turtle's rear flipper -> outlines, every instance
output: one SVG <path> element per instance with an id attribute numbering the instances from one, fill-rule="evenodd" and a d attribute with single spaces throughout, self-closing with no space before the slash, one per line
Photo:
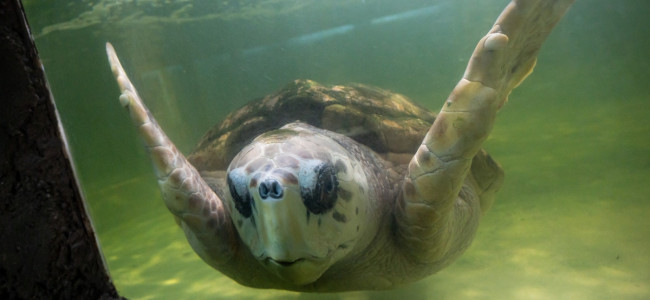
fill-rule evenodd
<path id="1" fill-rule="evenodd" d="M 220 259 L 227 260 L 229 256 L 225 252 L 231 251 L 232 247 L 229 243 L 233 241 L 230 217 L 222 201 L 202 178 L 196 170 L 185 158 L 164 133 L 140 98 L 135 88 L 127 76 L 111 44 L 107 42 L 106 47 L 108 59 L 121 91 L 120 101 L 123 106 L 129 110 L 133 122 L 151 157 L 161 191 L 165 202 L 168 208 L 178 219 L 193 247 L 205 259 L 212 259 L 213 263 L 215 258 L 204 257 L 209 253 L 215 255 Z"/>
<path id="2" fill-rule="evenodd" d="M 484 168 L 479 164 L 471 168 L 472 160 L 491 131 L 497 112 L 506 100 L 509 93 L 533 70 L 540 47 L 554 26 L 564 14 L 574 0 L 514 0 L 504 10 L 489 33 L 480 40 L 470 60 L 464 76 L 453 90 L 409 165 L 396 218 L 401 244 L 405 245 L 413 260 L 419 263 L 429 263 L 439 268 L 450 262 L 469 246 L 481 215 L 482 205 L 489 206 L 500 181 L 500 172 L 492 172 L 496 179 L 491 181 L 478 175 L 491 175 L 484 170 L 498 170 L 498 168 Z M 473 175 L 475 182 L 465 180 L 469 171 L 482 173 Z M 481 199 L 481 193 L 485 193 L 485 198 Z"/>

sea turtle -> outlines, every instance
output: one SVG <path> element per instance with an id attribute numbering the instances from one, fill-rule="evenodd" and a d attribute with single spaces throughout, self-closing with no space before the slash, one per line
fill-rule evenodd
<path id="1" fill-rule="evenodd" d="M 391 288 L 421 279 L 450 264 L 470 245 L 482 214 L 489 208 L 503 178 L 502 169 L 480 147 L 490 132 L 497 113 L 512 90 L 532 71 L 540 46 L 573 0 L 519 0 L 509 4 L 486 36 L 479 40 L 463 77 L 453 90 L 437 116 L 397 94 L 364 85 L 326 86 L 307 80 L 297 80 L 279 92 L 247 105 L 233 113 L 206 134 L 194 152 L 186 159 L 166 136 L 143 103 L 122 67 L 112 46 L 107 44 L 109 62 L 121 89 L 120 103 L 127 108 L 151 156 L 165 203 L 183 229 L 191 246 L 206 263 L 240 283 L 251 287 L 323 292 Z"/>

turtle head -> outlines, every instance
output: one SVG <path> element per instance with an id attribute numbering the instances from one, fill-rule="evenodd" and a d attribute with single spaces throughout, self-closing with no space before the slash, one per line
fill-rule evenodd
<path id="1" fill-rule="evenodd" d="M 255 139 L 234 158 L 228 169 L 227 181 L 230 193 L 228 204 L 233 221 L 242 240 L 263 266 L 281 278 L 296 285 L 307 284 L 316 281 L 333 264 L 352 252 L 363 243 L 362 233 L 367 225 L 368 201 L 365 195 L 368 186 L 366 178 L 360 168 L 361 164 L 331 136 L 306 124 L 292 123 L 280 129 L 263 134 Z"/>

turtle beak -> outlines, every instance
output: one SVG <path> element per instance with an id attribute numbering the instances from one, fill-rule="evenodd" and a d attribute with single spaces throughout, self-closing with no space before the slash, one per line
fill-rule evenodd
<path id="1" fill-rule="evenodd" d="M 307 284 L 317 280 L 326 271 L 329 261 L 325 254 L 321 256 L 307 241 L 314 240 L 304 223 L 307 210 L 301 200 L 298 186 L 293 185 L 283 186 L 279 180 L 273 179 L 265 179 L 259 185 L 259 200 L 256 204 L 257 209 L 259 241 L 264 251 L 258 259 L 268 270 L 287 281 L 297 285 Z"/>
<path id="2" fill-rule="evenodd" d="M 306 213 L 297 187 L 283 187 L 281 183 L 274 179 L 265 179 L 259 186 L 260 201 L 256 204 L 258 212 L 258 229 L 260 241 L 264 249 L 265 257 L 277 262 L 281 265 L 287 265 L 291 263 L 307 257 L 312 257 L 311 250 L 305 241 L 309 238 L 305 224 L 301 224 Z"/>
<path id="3" fill-rule="evenodd" d="M 319 279 L 329 266 L 329 260 L 321 261 L 311 261 L 306 259 L 302 259 L 294 262 L 278 262 L 267 258 L 262 264 L 272 273 L 286 281 L 296 285 L 305 285 L 314 282 Z"/>

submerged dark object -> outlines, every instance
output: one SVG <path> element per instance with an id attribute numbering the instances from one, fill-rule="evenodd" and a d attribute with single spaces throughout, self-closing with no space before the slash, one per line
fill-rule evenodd
<path id="1" fill-rule="evenodd" d="M 453 262 L 471 243 L 481 215 L 489 208 L 502 181 L 502 170 L 480 147 L 491 131 L 497 112 L 507 100 L 508 95 L 532 70 L 542 43 L 573 1 L 548 1 L 522 0 L 512 2 L 504 11 L 488 34 L 479 41 L 464 75 L 436 116 L 399 95 L 364 85 L 327 87 L 308 80 L 297 80 L 279 92 L 252 103 L 234 112 L 206 134 L 196 150 L 186 159 L 166 136 L 145 106 L 127 77 L 111 45 L 106 45 L 110 63 L 122 92 L 119 100 L 128 109 L 151 155 L 165 202 L 178 221 L 195 251 L 207 263 L 242 284 L 253 287 L 325 292 L 364 289 L 387 289 L 424 278 Z"/>
<path id="2" fill-rule="evenodd" d="M 104 265 L 72 166 L 57 114 L 35 45 L 29 34 L 29 30 L 20 1 L 0 1 L 0 91 L 2 106 L 0 110 L 0 299 L 114 299 L 119 297 Z"/>

